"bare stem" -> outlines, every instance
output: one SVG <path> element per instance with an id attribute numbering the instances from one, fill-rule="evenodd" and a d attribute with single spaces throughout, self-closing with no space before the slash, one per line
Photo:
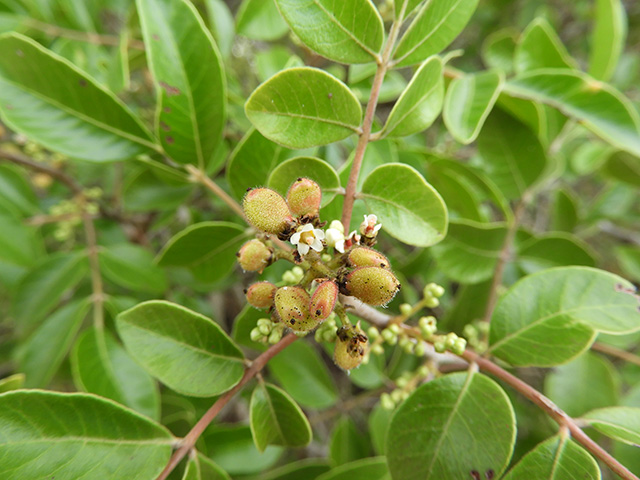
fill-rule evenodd
<path id="1" fill-rule="evenodd" d="M 636 365 L 640 365 L 640 356 L 634 354 L 630 352 L 602 343 L 596 342 L 591 347 L 592 350 L 598 351 L 606 354 L 610 356 L 615 357 Z"/>
<path id="2" fill-rule="evenodd" d="M 238 202 L 229 195 L 218 185 L 213 181 L 202 171 L 192 165 L 187 165 L 186 169 L 195 181 L 199 182 L 211 191 L 232 209 L 236 213 L 246 220 L 243 209 Z"/>
<path id="3" fill-rule="evenodd" d="M 93 219 L 89 213 L 84 211 L 82 215 L 87 245 L 87 250 L 90 268 L 92 289 L 93 317 L 94 325 L 96 329 L 101 330 L 104 328 L 104 311 L 103 307 L 104 301 L 104 294 L 102 278 L 100 268 L 98 253 L 97 236 Z M 83 197 L 82 204 L 83 210 L 85 206 L 85 200 Z"/>
<path id="4" fill-rule="evenodd" d="M 157 480 L 165 480 L 185 456 L 188 453 L 192 450 L 200 436 L 208 426 L 216 417 L 222 409 L 244 386 L 264 368 L 268 361 L 299 338 L 294 334 L 289 334 L 256 358 L 245 372 L 239 383 L 233 388 L 220 397 L 196 424 L 180 443 L 180 447 L 175 451 L 166 467 L 158 477 Z"/>
<path id="5" fill-rule="evenodd" d="M 48 175 L 64 184 L 66 186 L 75 194 L 82 194 L 83 189 L 81 185 L 77 183 L 74 179 L 62 171 L 42 163 L 37 162 L 20 153 L 11 152 L 4 150 L 0 150 L 0 158 L 11 162 Z"/>

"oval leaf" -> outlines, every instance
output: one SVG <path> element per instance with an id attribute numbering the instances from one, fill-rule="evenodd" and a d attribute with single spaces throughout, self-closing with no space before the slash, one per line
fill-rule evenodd
<path id="1" fill-rule="evenodd" d="M 225 121 L 226 99 L 226 83 L 221 59 L 216 44 L 193 5 L 185 0 L 137 0 L 137 7 L 142 27 L 148 62 L 158 88 L 158 101 L 156 119 L 157 134 L 166 153 L 179 164 L 193 163 L 203 170 L 220 142 Z"/>
<path id="2" fill-rule="evenodd" d="M 246 115 L 256 128 L 267 138 L 290 148 L 306 148 L 330 143 L 341 140 L 358 131 L 361 120 L 362 110 L 358 100 L 345 84 L 322 70 L 306 67 L 286 69 L 272 77 L 255 90 L 245 104 Z"/>
<path id="3" fill-rule="evenodd" d="M 174 390 L 182 394 L 201 397 L 218 395 L 230 389 L 240 381 L 244 372 L 244 359 L 242 353 L 226 334 L 216 323 L 201 315 L 178 305 L 163 301 L 148 301 L 140 304 L 118 315 L 117 320 L 118 331 L 130 355 L 152 375 Z"/>
<path id="4" fill-rule="evenodd" d="M 456 38 L 466 25 L 476 8 L 478 0 L 433 0 L 424 3 L 407 30 L 401 38 L 394 54 L 395 62 L 400 66 L 407 66 L 422 62 L 426 58 L 443 50 Z"/>
<path id="5" fill-rule="evenodd" d="M 302 41 L 307 46 L 319 54 L 331 60 L 341 63 L 366 63 L 376 59 L 381 48 L 384 36 L 383 22 L 377 9 L 371 0 L 351 0 L 347 2 L 337 2 L 333 0 L 315 0 L 311 1 L 289 0 L 275 0 L 281 13 L 293 31 Z"/>
<path id="6" fill-rule="evenodd" d="M 331 435 L 329 446 L 329 457 L 333 465 L 343 465 L 359 459 L 367 457 L 369 453 L 369 438 L 360 433 L 353 421 L 349 417 L 343 416 L 335 425 Z"/>
<path id="7" fill-rule="evenodd" d="M 640 408 L 626 407 L 610 407 L 592 411 L 585 415 L 584 419 L 597 430 L 609 437 L 636 446 L 640 445 Z"/>
<path id="8" fill-rule="evenodd" d="M 129 159 L 139 154 L 155 149 L 150 134 L 120 100 L 66 60 L 49 51 L 34 41 L 21 35 L 12 33 L 0 36 L 0 95 L 0 112 L 4 121 L 14 130 L 21 132 L 50 149 L 75 158 L 99 162 Z"/>
<path id="9" fill-rule="evenodd" d="M 421 65 L 394 106 L 388 118 L 384 128 L 384 135 L 395 137 L 405 136 L 420 132 L 429 127 L 438 116 L 442 108 L 444 93 L 444 83 L 442 74 L 443 68 L 442 60 L 438 57 L 432 57 Z"/>
<path id="10" fill-rule="evenodd" d="M 570 56 L 557 34 L 547 20 L 541 17 L 532 21 L 523 33 L 519 42 L 516 47 L 514 57 L 514 66 L 517 73 L 520 73 L 541 68 L 565 68 L 569 69 L 576 68 L 575 62 Z"/>
<path id="11" fill-rule="evenodd" d="M 534 237 L 523 243 L 519 249 L 517 259 L 518 265 L 528 274 L 551 267 L 576 265 L 594 267 L 596 263 L 595 257 L 596 253 L 584 242 L 579 238 L 570 234 L 554 233 L 550 233 L 538 237 Z"/>
<path id="12" fill-rule="evenodd" d="M 230 480 L 229 475 L 211 460 L 199 453 L 194 456 L 190 456 L 182 480 Z"/>
<path id="13" fill-rule="evenodd" d="M 323 474 L 318 476 L 316 480 L 389 480 L 389 471 L 385 457 L 373 457 L 371 458 L 366 458 L 338 466 Z"/>
<path id="14" fill-rule="evenodd" d="M 623 279 L 605 271 L 584 267 L 560 267 L 542 271 L 524 278 L 515 284 L 499 301 L 492 317 L 490 335 L 490 353 L 516 366 L 552 366 L 567 362 L 587 348 L 595 337 L 595 330 L 607 333 L 620 334 L 627 333 L 640 329 L 640 313 L 632 284 Z"/>
<path id="15" fill-rule="evenodd" d="M 422 385 L 399 407 L 392 419 L 387 438 L 387 458 L 392 478 L 400 480 L 458 479 L 471 478 L 470 472 L 475 471 L 486 478 L 499 478 L 507 465 L 512 453 L 516 432 L 514 411 L 505 392 L 492 380 L 478 373 L 470 372 L 446 375 Z"/>
<path id="16" fill-rule="evenodd" d="M 487 117 L 491 111 L 498 97 L 505 77 L 500 73 L 494 72 L 482 72 L 484 73 L 470 74 L 454 79 L 448 87 L 443 110 L 443 119 L 451 135 L 458 141 L 464 144 L 468 144 L 474 141 L 478 135 Z"/>
<path id="17" fill-rule="evenodd" d="M 329 204 L 335 197 L 340 188 L 340 181 L 338 175 L 331 165 L 320 159 L 313 157 L 297 157 L 288 160 L 278 165 L 272 172 L 267 183 L 268 187 L 273 189 L 285 196 L 292 183 L 298 178 L 302 176 L 315 181 L 321 187 L 322 193 L 322 197 L 321 206 L 323 207 Z"/>
<path id="18" fill-rule="evenodd" d="M 430 246 L 441 241 L 446 236 L 448 217 L 446 206 L 437 191 L 413 168 L 407 165 L 392 163 L 378 167 L 368 176 L 364 182 L 359 198 L 363 199 L 372 213 L 377 215 L 385 230 L 388 234 L 407 244 L 425 247 Z"/>
<path id="19" fill-rule="evenodd" d="M 608 81 L 613 74 L 624 47 L 627 33 L 627 20 L 623 3 L 619 0 L 596 0 L 596 7 L 593 17 L 595 23 L 591 38 L 591 48 L 589 62 L 589 74 L 597 79 Z"/>
<path id="20" fill-rule="evenodd" d="M 107 278 L 116 284 L 135 291 L 161 293 L 167 288 L 167 280 L 164 270 L 154 264 L 152 254 L 141 247 L 131 244 L 121 244 L 111 246 L 99 252 L 101 273 Z"/>
<path id="21" fill-rule="evenodd" d="M 505 91 L 511 95 L 544 103 L 553 106 L 565 114 L 576 119 L 600 137 L 621 149 L 640 157 L 640 121 L 637 113 L 631 106 L 631 102 L 613 87 L 595 80 L 581 72 L 556 69 L 544 69 L 522 74 L 509 81 L 505 86 Z"/>
<path id="22" fill-rule="evenodd" d="M 133 480 L 147 480 L 158 476 L 169 460 L 174 439 L 166 429 L 144 417 L 113 402 L 93 395 L 59 393 L 39 391 L 16 391 L 0 395 L 0 429 L 3 433 L 0 445 L 0 476 L 6 480 L 19 480 L 41 478 L 80 478 L 90 471 L 93 478 L 104 480 L 122 480 L 122 472 L 127 472 L 127 478 Z"/>
<path id="23" fill-rule="evenodd" d="M 260 0 L 244 0 L 238 10 L 236 20 L 236 29 L 239 34 L 255 40 L 268 41 L 276 40 L 284 35 L 288 32 L 288 26 L 279 13 L 276 5 L 272 0 L 268 1 Z"/>
<path id="24" fill-rule="evenodd" d="M 538 445 L 526 455 L 504 476 L 502 480 L 520 480 L 524 478 L 534 478 L 540 480 L 558 480 L 569 479 L 600 480 L 601 476 L 599 467 L 595 460 L 582 448 L 566 436 L 556 435 Z"/>
<path id="25" fill-rule="evenodd" d="M 0 380 L 0 393 L 5 393 L 10 391 L 17 390 L 22 388 L 25 382 L 25 375 L 21 373 L 11 375 Z"/>
<path id="26" fill-rule="evenodd" d="M 268 445 L 278 445 L 292 447 L 301 447 L 309 444 L 312 437 L 311 427 L 305 415 L 300 408 L 285 391 L 273 385 L 260 383 L 253 392 L 250 405 L 250 423 L 253 439 L 259 451 L 263 452 Z"/>
<path id="27" fill-rule="evenodd" d="M 203 222 L 192 225 L 175 235 L 167 244 L 158 256 L 158 263 L 162 266 L 182 266 L 190 269 L 197 279 L 207 282 L 215 282 L 229 274 L 236 262 L 236 253 L 247 238 L 245 230 L 235 224 L 224 222 Z"/>

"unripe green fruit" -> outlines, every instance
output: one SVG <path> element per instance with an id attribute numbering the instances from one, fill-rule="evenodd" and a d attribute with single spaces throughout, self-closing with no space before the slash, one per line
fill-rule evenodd
<path id="1" fill-rule="evenodd" d="M 261 273 L 269 264 L 272 258 L 273 251 L 258 239 L 252 239 L 245 243 L 240 249 L 237 254 L 237 260 L 244 271 L 253 271 Z"/>
<path id="2" fill-rule="evenodd" d="M 311 298 L 309 305 L 309 309 L 310 315 L 318 320 L 323 321 L 330 315 L 334 308 L 338 295 L 338 287 L 336 283 L 330 280 L 325 280 L 317 287 Z"/>
<path id="3" fill-rule="evenodd" d="M 362 301 L 370 305 L 377 306 L 385 305 L 392 300 L 395 295 L 400 288 L 400 284 L 396 277 L 388 270 L 378 267 L 360 267 L 348 274 L 341 283 L 341 291 L 347 295 L 355 296 Z"/>
<path id="4" fill-rule="evenodd" d="M 346 325 L 340 328 L 337 333 L 337 338 L 334 351 L 334 361 L 336 365 L 344 370 L 350 370 L 359 366 L 362 362 L 368 350 L 369 346 L 368 338 L 359 326 Z"/>
<path id="5" fill-rule="evenodd" d="M 292 214 L 297 217 L 308 216 L 313 217 L 318 216 L 321 203 L 322 194 L 320 186 L 315 182 L 307 178 L 298 178 L 290 187 L 287 193 L 287 203 Z"/>
<path id="6" fill-rule="evenodd" d="M 257 188 L 249 191 L 245 196 L 243 200 L 243 209 L 248 221 L 256 228 L 267 233 L 278 235 L 282 234 L 291 229 L 293 222 L 290 211 L 284 198 L 279 194 L 273 190 L 266 188 Z"/>
<path id="7" fill-rule="evenodd" d="M 247 301 L 256 308 L 260 308 L 264 309 L 269 308 L 274 304 L 274 296 L 276 292 L 277 288 L 275 285 L 267 281 L 262 281 L 252 285 L 247 289 L 246 294 Z"/>
<path id="8" fill-rule="evenodd" d="M 314 329 L 320 322 L 309 314 L 310 295 L 301 287 L 295 286 L 286 286 L 280 288 L 276 291 L 274 299 L 275 309 L 280 321 L 293 330 L 297 332 L 305 333 Z"/>
<path id="9" fill-rule="evenodd" d="M 390 269 L 390 263 L 386 256 L 379 252 L 373 249 L 365 247 L 356 247 L 349 251 L 347 258 L 347 264 L 351 267 L 378 267 L 386 269 Z"/>

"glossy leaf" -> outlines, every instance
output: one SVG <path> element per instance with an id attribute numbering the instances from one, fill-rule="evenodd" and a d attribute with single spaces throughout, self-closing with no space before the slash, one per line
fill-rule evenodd
<path id="1" fill-rule="evenodd" d="M 363 199 L 371 213 L 376 214 L 385 231 L 390 235 L 407 244 L 425 247 L 440 242 L 446 234 L 447 230 L 448 216 L 446 206 L 437 191 L 413 168 L 407 165 L 393 163 L 380 166 L 371 172 L 364 182 L 359 197 Z"/>
<path id="2" fill-rule="evenodd" d="M 368 438 L 360 433 L 352 420 L 348 417 L 343 417 L 336 422 L 330 437 L 329 448 L 329 457 L 333 466 L 348 464 L 348 463 L 368 456 L 369 452 L 369 443 Z"/>
<path id="3" fill-rule="evenodd" d="M 133 480 L 147 480 L 158 476 L 170 458 L 174 438 L 165 428 L 136 413 L 108 400 L 92 395 L 19 390 L 1 395 L 0 400 L 0 476 L 7 480 L 19 480 L 41 478 L 80 478 L 88 472 L 95 478 L 106 480 L 121 480 L 123 472 L 127 472 L 127 478 Z"/>
<path id="4" fill-rule="evenodd" d="M 640 248 L 627 246 L 621 246 L 616 249 L 616 257 L 624 273 L 632 279 L 636 281 L 640 280 Z"/>
<path id="5" fill-rule="evenodd" d="M 167 279 L 164 270 L 154 264 L 152 254 L 143 248 L 130 244 L 117 244 L 109 247 L 99 252 L 101 272 L 107 278 L 116 284 L 135 291 L 162 293 L 167 287 Z"/>
<path id="6" fill-rule="evenodd" d="M 47 50 L 34 41 L 21 35 L 12 33 L 0 36 L 0 50 L 3 54 L 0 58 L 0 113 L 6 124 L 16 131 L 21 132 L 50 149 L 75 158 L 100 162 L 128 159 L 154 149 L 150 134 L 125 106 L 122 102 L 66 60 Z"/>
<path id="7" fill-rule="evenodd" d="M 236 20 L 236 29 L 239 34 L 255 40 L 270 41 L 280 38 L 288 32 L 288 26 L 279 13 L 276 5 L 273 0 L 268 1 L 260 0 L 244 0 L 238 10 Z"/>
<path id="8" fill-rule="evenodd" d="M 430 126 L 440 113 L 442 107 L 444 94 L 443 67 L 442 60 L 438 57 L 432 57 L 421 65 L 414 75 L 411 81 L 395 104 L 388 118 L 383 131 L 385 136 L 399 137 L 421 132 Z"/>
<path id="9" fill-rule="evenodd" d="M 321 187 L 322 193 L 322 197 L 321 206 L 323 207 L 329 204 L 335 197 L 340 188 L 340 180 L 336 172 L 333 167 L 323 160 L 313 157 L 295 157 L 280 164 L 272 171 L 267 184 L 268 187 L 273 189 L 285 196 L 289 188 L 294 181 L 302 176 L 315 181 Z"/>
<path id="10" fill-rule="evenodd" d="M 245 230 L 235 224 L 224 222 L 201 222 L 188 227 L 174 236 L 167 244 L 158 256 L 158 263 L 162 266 L 180 266 L 188 268 L 192 271 L 195 277 L 202 281 L 213 282 L 220 280 L 230 273 L 236 262 L 236 253 L 247 238 Z"/>
<path id="11" fill-rule="evenodd" d="M 385 457 L 371 457 L 354 461 L 334 468 L 320 476 L 315 480 L 389 480 L 389 471 Z"/>
<path id="12" fill-rule="evenodd" d="M 129 354 L 152 375 L 177 392 L 192 396 L 213 396 L 227 391 L 239 382 L 244 372 L 243 355 L 239 349 L 216 323 L 201 315 L 178 305 L 163 301 L 147 301 L 117 316 L 117 325 L 119 333 Z"/>
<path id="13" fill-rule="evenodd" d="M 594 80 L 582 72 L 553 69 L 544 69 L 523 74 L 507 82 L 505 89 L 509 94 L 517 97 L 529 99 L 551 105 L 567 115 L 574 118 L 596 134 L 613 145 L 634 155 L 640 156 L 640 121 L 637 113 L 630 105 L 629 100 L 611 86 Z"/>
<path id="14" fill-rule="evenodd" d="M 290 0 L 275 0 L 280 11 L 292 30 L 304 44 L 319 54 L 331 60 L 341 63 L 366 63 L 376 59 L 381 49 L 384 36 L 384 29 L 382 19 L 377 9 L 371 0 L 352 0 L 348 2 L 337 2 L 333 0 L 314 0 L 310 1 Z"/>
<path id="15" fill-rule="evenodd" d="M 406 480 L 454 479 L 471 478 L 470 472 L 493 472 L 493 478 L 500 478 L 511 457 L 516 433 L 514 412 L 506 394 L 494 381 L 478 373 L 472 372 L 449 374 L 431 381 L 416 389 L 398 409 L 392 419 L 387 439 L 387 459 L 392 478 Z"/>
<path id="16" fill-rule="evenodd" d="M 25 375 L 21 373 L 11 375 L 0 380 L 0 393 L 5 393 L 10 391 L 17 390 L 23 388 L 25 381 Z"/>
<path id="17" fill-rule="evenodd" d="M 251 399 L 250 408 L 250 422 L 253 439 L 259 451 L 263 452 L 267 445 L 278 445 L 290 447 L 300 447 L 308 445 L 312 438 L 311 427 L 305 415 L 300 408 L 285 391 L 273 385 L 261 383 L 254 389 Z"/>
<path id="18" fill-rule="evenodd" d="M 504 75 L 494 72 L 485 72 L 476 74 L 468 74 L 453 80 L 448 88 L 443 111 L 443 118 L 448 130 L 456 140 L 464 144 L 469 144 L 475 140 L 498 97 L 504 81 Z"/>
<path id="19" fill-rule="evenodd" d="M 84 331 L 75 344 L 71 358 L 71 363 L 74 381 L 77 389 L 111 399 L 136 411 L 150 418 L 158 420 L 160 415 L 160 399 L 159 392 L 154 380 L 137 364 L 117 342 L 108 331 L 91 328 Z"/>
<path id="20" fill-rule="evenodd" d="M 235 27 L 234 20 L 229 8 L 223 0 L 205 0 L 210 27 L 215 41 L 219 48 L 222 57 L 226 59 L 230 55 L 235 33 Z"/>
<path id="21" fill-rule="evenodd" d="M 406 19 L 415 9 L 423 0 L 394 0 L 394 10 L 395 18 L 398 18 L 401 12 L 404 6 L 404 18 Z"/>
<path id="22" fill-rule="evenodd" d="M 578 222 L 578 203 L 576 198 L 569 189 L 558 189 L 553 192 L 552 201 L 551 221 L 550 230 L 560 232 L 564 231 L 569 232 L 573 231 Z"/>
<path id="23" fill-rule="evenodd" d="M 194 164 L 203 170 L 211 158 L 221 137 L 226 115 L 226 82 L 220 54 L 214 40 L 193 5 L 186 0 L 137 0 L 137 9 L 141 22 L 148 63 L 156 83 L 158 94 L 156 121 L 156 131 L 165 152 L 175 161 L 182 164 Z"/>
<path id="24" fill-rule="evenodd" d="M 593 18 L 595 22 L 591 37 L 589 65 L 589 74 L 599 80 L 608 81 L 613 74 L 624 48 L 627 32 L 627 19 L 623 3 L 619 0 L 596 0 L 596 6 Z"/>
<path id="25" fill-rule="evenodd" d="M 619 374 L 611 363 L 603 357 L 590 352 L 586 352 L 567 364 L 556 367 L 545 379 L 544 393 L 559 407 L 572 417 L 578 417 L 593 409 L 615 405 L 618 403 L 620 384 Z"/>
<path id="26" fill-rule="evenodd" d="M 542 175 L 547 164 L 546 154 L 537 137 L 524 125 L 508 115 L 495 109 L 488 117 L 478 138 L 478 148 L 486 172 L 496 184 L 508 199 L 520 198 Z"/>
<path id="27" fill-rule="evenodd" d="M 282 71 L 262 84 L 254 91 L 245 104 L 246 115 L 256 128 L 267 138 L 290 148 L 304 148 L 331 143 L 343 139 L 356 132 L 360 124 L 362 112 L 359 102 L 347 86 L 331 75 L 321 70 L 307 67 L 298 67 Z"/>
<path id="28" fill-rule="evenodd" d="M 514 57 L 514 64 L 516 72 L 520 73 L 542 68 L 565 68 L 569 69 L 576 68 L 576 64 L 567 51 L 557 34 L 547 20 L 541 17 L 531 22 L 525 31 L 516 47 Z"/>
<path id="29" fill-rule="evenodd" d="M 590 246 L 577 237 L 569 234 L 554 233 L 550 233 L 541 236 L 532 238 L 521 245 L 518 252 L 517 259 L 518 265 L 527 273 L 531 273 L 548 268 L 559 266 L 582 265 L 580 266 L 596 267 L 596 262 L 595 253 Z"/>
<path id="30" fill-rule="evenodd" d="M 81 327 L 84 318 L 89 309 L 90 303 L 87 299 L 73 301 L 55 311 L 26 341 L 17 351 L 18 370 L 26 374 L 25 388 L 42 388 L 46 387 L 57 370 L 70 349 L 75 336 Z"/>
<path id="31" fill-rule="evenodd" d="M 382 407 L 379 402 L 370 413 L 368 420 L 369 433 L 372 444 L 376 453 L 382 455 L 386 450 L 386 438 L 389 425 L 394 412 Z"/>
<path id="32" fill-rule="evenodd" d="M 502 224 L 486 224 L 459 220 L 450 222 L 448 234 L 444 241 L 430 249 L 438 264 L 438 268 L 450 278 L 463 284 L 472 284 L 479 283 L 490 278 L 493 274 L 507 231 L 506 226 Z"/>
<path id="33" fill-rule="evenodd" d="M 519 281 L 499 300 L 492 318 L 490 336 L 490 353 L 516 366 L 534 365 L 539 366 L 552 366 L 567 362 L 587 348 L 593 341 L 596 331 L 618 334 L 628 333 L 640 329 L 640 315 L 634 295 L 625 290 L 633 288 L 629 282 L 608 272 L 585 267 L 558 267 L 538 272 Z"/>
<path id="34" fill-rule="evenodd" d="M 635 187 L 640 187 L 640 162 L 638 158 L 629 154 L 626 152 L 616 152 L 608 158 L 602 171 L 607 175 L 614 178 L 619 181 L 626 183 Z"/>
<path id="35" fill-rule="evenodd" d="M 596 410 L 590 412 L 583 417 L 586 421 L 598 431 L 611 438 L 633 445 L 637 447 L 640 443 L 640 408 L 626 407 L 610 407 Z"/>
<path id="36" fill-rule="evenodd" d="M 525 456 L 504 476 L 502 480 L 519 480 L 523 478 L 531 478 L 549 480 L 577 479 L 590 480 L 600 480 L 601 476 L 599 467 L 595 460 L 586 451 L 567 436 L 556 435 L 543 442 Z"/>
<path id="37" fill-rule="evenodd" d="M 270 361 L 268 367 L 274 377 L 294 400 L 306 407 L 319 409 L 326 408 L 334 404 L 338 399 L 336 386 L 330 376 L 326 366 L 312 347 L 303 341 L 297 341 L 285 349 Z"/>
<path id="38" fill-rule="evenodd" d="M 513 58 L 516 46 L 516 39 L 520 33 L 510 28 L 506 28 L 489 34 L 482 44 L 481 54 L 484 64 L 489 68 L 493 68 L 501 70 L 506 73 L 511 73 L 513 70 Z"/>
<path id="39" fill-rule="evenodd" d="M 394 58 L 399 66 L 408 66 L 421 62 L 431 55 L 439 53 L 453 41 L 464 28 L 475 10 L 478 0 L 435 0 L 426 2 L 419 10 L 405 33 L 401 37 L 394 54 Z"/>
<path id="40" fill-rule="evenodd" d="M 200 453 L 194 456 L 190 456 L 183 476 L 181 480 L 230 480 L 229 475 L 211 460 Z"/>

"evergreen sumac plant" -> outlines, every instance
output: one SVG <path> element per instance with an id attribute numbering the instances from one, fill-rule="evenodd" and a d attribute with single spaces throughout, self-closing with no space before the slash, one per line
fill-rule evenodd
<path id="1" fill-rule="evenodd" d="M 286 480 L 410 480 L 637 479 L 640 474 L 640 201 L 640 52 L 640 10 L 632 1 L 370 0 L 116 0 L 103 2 L 0 0 L 0 405 L 0 480 L 121 480 Z"/>

